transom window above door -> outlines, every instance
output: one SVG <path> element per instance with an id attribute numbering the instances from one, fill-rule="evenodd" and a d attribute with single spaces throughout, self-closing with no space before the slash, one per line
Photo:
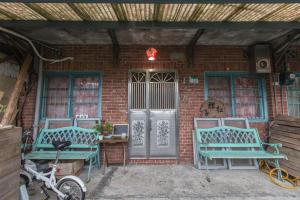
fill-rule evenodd
<path id="1" fill-rule="evenodd" d="M 42 108 L 41 117 L 42 119 L 47 118 L 95 118 L 100 117 L 100 107 L 101 103 L 100 92 L 100 88 L 101 81 L 99 73 L 46 73 L 44 76 L 44 85 L 43 89 L 41 102 Z"/>
<path id="2" fill-rule="evenodd" d="M 266 120 L 268 115 L 267 112 L 265 89 L 264 77 L 259 75 L 252 75 L 245 73 L 230 73 L 222 72 L 224 73 L 205 72 L 205 99 L 212 98 L 219 100 L 225 104 L 225 110 L 228 117 L 240 117 L 247 118 L 252 121 L 262 121 Z"/>
<path id="3" fill-rule="evenodd" d="M 132 70 L 129 74 L 130 88 L 130 96 L 129 101 L 130 109 L 176 109 L 176 90 L 177 85 L 176 80 L 176 73 L 172 71 L 168 72 L 169 71 L 155 71 L 147 72 L 140 71 L 136 72 Z"/>

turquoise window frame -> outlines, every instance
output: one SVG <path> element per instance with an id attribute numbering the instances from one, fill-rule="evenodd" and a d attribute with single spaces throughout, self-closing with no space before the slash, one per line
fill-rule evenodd
<path id="1" fill-rule="evenodd" d="M 289 91 L 287 90 L 291 90 L 291 88 L 287 87 L 286 90 L 286 98 L 287 106 L 286 104 L 287 108 L 287 112 L 288 116 L 293 116 L 295 115 L 290 115 L 289 111 L 289 107 L 290 103 L 291 100 L 289 100 L 287 92 Z M 298 72 L 293 74 L 297 75 L 296 76 L 296 78 L 300 78 L 300 73 Z M 300 91 L 300 89 L 292 89 L 294 90 Z M 300 101 L 296 104 L 300 105 Z M 300 114 L 296 116 L 294 117 L 299 117 L 300 115 Z"/>
<path id="2" fill-rule="evenodd" d="M 102 118 L 101 107 L 102 109 L 102 103 L 101 99 L 102 95 L 102 73 L 100 72 L 44 72 L 43 75 L 42 88 L 40 100 L 40 106 L 41 110 L 40 115 L 39 117 L 41 121 L 45 121 L 46 117 L 45 116 L 45 106 L 44 97 L 48 83 L 47 84 L 48 77 L 64 77 L 69 78 L 69 87 L 68 94 L 69 92 L 68 101 L 68 109 L 66 118 L 70 118 L 71 119 L 73 114 L 72 101 L 73 94 L 74 90 L 74 78 L 81 77 L 98 77 L 98 85 L 99 83 L 98 90 L 98 103 L 97 118 Z"/>
<path id="3" fill-rule="evenodd" d="M 208 77 L 226 77 L 230 78 L 230 83 L 231 93 L 232 99 L 231 97 L 232 105 L 232 117 L 236 117 L 236 106 L 235 93 L 235 89 L 234 78 L 239 77 L 254 77 L 258 79 L 258 85 L 259 89 L 260 101 L 259 105 L 261 116 L 256 118 L 248 118 L 249 122 L 267 122 L 268 120 L 268 108 L 267 104 L 266 87 L 265 76 L 263 75 L 250 73 L 248 72 L 204 72 L 204 84 L 205 100 L 209 99 L 208 98 Z"/>

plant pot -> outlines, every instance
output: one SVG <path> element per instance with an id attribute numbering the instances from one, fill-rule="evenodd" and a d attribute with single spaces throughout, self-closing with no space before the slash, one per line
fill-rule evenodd
<path id="1" fill-rule="evenodd" d="M 107 131 L 102 131 L 102 135 L 105 136 L 107 136 L 111 134 Z"/>
<path id="2" fill-rule="evenodd" d="M 103 135 L 99 135 L 99 140 L 103 140 Z"/>
<path id="3" fill-rule="evenodd" d="M 104 139 L 112 139 L 112 135 L 106 135 L 108 136 L 104 136 Z"/>

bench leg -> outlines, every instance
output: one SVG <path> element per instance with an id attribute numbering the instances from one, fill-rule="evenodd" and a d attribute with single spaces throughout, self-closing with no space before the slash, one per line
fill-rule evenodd
<path id="1" fill-rule="evenodd" d="M 206 171 L 208 174 L 208 157 L 205 157 L 205 159 Z"/>
<path id="2" fill-rule="evenodd" d="M 199 159 L 198 157 L 197 162 L 197 167 L 200 171 L 201 167 L 201 158 Z"/>
<path id="3" fill-rule="evenodd" d="M 90 177 L 92 165 L 92 160 L 94 159 L 90 159 L 89 163 L 90 161 L 89 166 L 88 173 L 88 177 L 86 182 L 89 182 L 90 181 Z"/>
<path id="4" fill-rule="evenodd" d="M 202 168 L 201 167 L 200 158 L 201 160 L 201 155 L 197 155 L 199 154 L 197 150 L 196 154 L 195 159 L 196 157 L 196 166 L 194 166 L 198 169 Z"/>
<path id="5" fill-rule="evenodd" d="M 205 157 L 206 173 L 206 180 L 209 182 L 211 182 L 211 180 L 209 176 L 208 165 L 208 157 Z"/>
<path id="6" fill-rule="evenodd" d="M 96 158 L 97 160 L 97 166 L 99 170 L 101 166 L 100 163 L 100 154 L 99 152 Z"/>
<path id="7" fill-rule="evenodd" d="M 277 170 L 277 175 L 279 180 L 282 181 L 283 181 L 282 174 L 281 170 Z M 277 159 L 275 159 L 275 166 L 277 169 L 281 169 L 280 168 L 279 160 Z"/>

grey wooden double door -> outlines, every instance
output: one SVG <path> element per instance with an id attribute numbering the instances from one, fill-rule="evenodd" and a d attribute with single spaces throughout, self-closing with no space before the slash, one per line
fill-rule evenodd
<path id="1" fill-rule="evenodd" d="M 157 71 L 130 71 L 129 74 L 128 92 L 129 98 L 130 139 L 129 144 L 129 154 L 131 158 L 137 157 L 142 158 L 169 157 L 177 157 L 177 124 L 178 84 L 175 72 Z"/>

